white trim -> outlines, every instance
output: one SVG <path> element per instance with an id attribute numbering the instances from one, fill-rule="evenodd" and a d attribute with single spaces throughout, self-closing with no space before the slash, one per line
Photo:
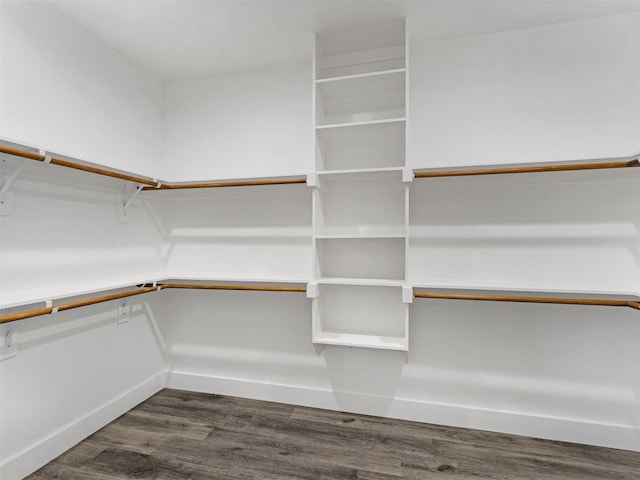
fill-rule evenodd
<path id="1" fill-rule="evenodd" d="M 210 376 L 185 372 L 167 372 L 167 388 L 217 394 L 341 411 L 435 424 L 497 432 L 539 438 L 636 451 L 640 452 L 640 427 L 634 428 L 626 425 L 599 423 L 567 418 L 551 417 L 506 411 L 475 408 L 459 405 L 435 403 L 403 398 L 390 399 L 373 395 L 353 392 L 335 392 L 331 389 L 279 384 L 251 380 Z M 384 413 L 380 411 L 380 405 L 386 405 Z"/>
<path id="2" fill-rule="evenodd" d="M 160 372 L 127 391 L 109 401 L 71 423 L 63 426 L 55 432 L 7 459 L 0 466 L 0 477 L 4 480 L 19 480 L 32 473 L 84 439 L 164 388 L 166 381 L 166 372 Z"/>

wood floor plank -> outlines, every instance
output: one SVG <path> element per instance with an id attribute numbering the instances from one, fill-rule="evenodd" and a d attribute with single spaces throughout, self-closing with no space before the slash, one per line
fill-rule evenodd
<path id="1" fill-rule="evenodd" d="M 203 440 L 213 429 L 213 422 L 201 423 L 189 418 L 184 418 L 168 415 L 156 415 L 134 409 L 117 421 L 110 424 L 94 434 L 89 439 L 106 447 L 120 448 L 139 453 L 150 453 L 163 444 L 170 438 L 177 435 L 192 440 Z"/>
<path id="2" fill-rule="evenodd" d="M 283 450 L 281 445 L 266 443 L 256 443 L 248 444 L 242 439 L 239 443 L 234 436 L 221 436 L 196 445 L 178 438 L 153 454 L 158 457 L 164 459 L 172 458 L 189 465 L 197 465 L 201 468 L 217 468 L 221 465 L 225 465 L 230 475 L 242 478 L 257 478 L 312 479 L 356 478 L 357 469 L 332 464 L 324 462 L 302 461 L 299 454 L 291 449 Z"/>
<path id="3" fill-rule="evenodd" d="M 61 465 L 74 466 L 82 465 L 86 462 L 94 458 L 104 450 L 105 450 L 106 446 L 92 442 L 87 439 L 86 440 L 78 444 L 65 452 L 56 459 L 56 463 Z"/>
<path id="4" fill-rule="evenodd" d="M 291 419 L 340 425 L 350 428 L 378 432 L 384 435 L 386 443 L 395 443 L 389 447 L 410 449 L 412 445 L 419 448 L 420 444 L 414 445 L 413 439 L 421 440 L 426 437 L 436 440 L 450 441 L 484 446 L 488 448 L 527 452 L 533 455 L 552 456 L 565 456 L 582 463 L 594 466 L 613 463 L 622 470 L 636 471 L 640 466 L 640 454 L 636 452 L 604 448 L 573 443 L 539 439 L 508 434 L 435 425 L 409 421 L 331 411 L 297 407 L 291 415 Z M 615 462 L 610 461 L 615 456 Z"/>
<path id="5" fill-rule="evenodd" d="M 87 480 L 153 479 L 234 480 L 258 479 L 263 480 L 429 480 L 433 479 L 552 480 L 638 480 L 640 476 L 640 453 L 543 440 L 511 435 L 432 425 L 208 394 L 170 390 L 163 390 L 116 420 L 29 477 L 30 480 L 58 479 Z"/>
<path id="6" fill-rule="evenodd" d="M 91 469 L 85 469 L 81 467 L 76 467 L 52 462 L 28 477 L 29 480 L 51 480 L 55 479 L 64 480 L 116 480 L 114 477 L 101 474 Z"/>
<path id="7" fill-rule="evenodd" d="M 233 416 L 229 416 L 214 429 L 210 435 L 225 438 L 233 438 L 238 442 L 244 442 L 251 445 L 272 444 L 277 446 L 283 451 L 300 457 L 300 461 L 330 463 L 346 467 L 369 470 L 375 472 L 397 475 L 400 473 L 400 460 L 397 454 L 382 446 L 379 441 L 379 436 L 366 431 L 350 430 L 324 424 L 273 417 L 256 409 L 250 417 L 237 418 L 233 421 Z"/>

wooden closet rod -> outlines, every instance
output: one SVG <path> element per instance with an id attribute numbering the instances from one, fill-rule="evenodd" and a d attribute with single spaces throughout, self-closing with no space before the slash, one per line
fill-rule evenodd
<path id="1" fill-rule="evenodd" d="M 306 292 L 306 287 L 281 286 L 259 285 L 234 285 L 202 284 L 160 284 L 153 286 L 148 286 L 144 285 L 139 289 L 127 292 L 123 292 L 64 304 L 54 307 L 46 307 L 8 315 L 0 316 L 0 324 L 53 313 L 91 305 L 129 297 L 166 289 L 192 289 L 225 290 L 260 291 L 283 292 L 293 292 L 302 293 Z"/>
<path id="2" fill-rule="evenodd" d="M 584 170 L 605 169 L 635 167 L 640 166 L 640 163 L 638 159 L 627 161 L 595 163 L 569 164 L 561 165 L 534 166 L 516 167 L 473 169 L 438 171 L 431 171 L 415 172 L 415 178 L 426 178 L 445 177 L 502 174 L 531 173 Z"/>
<path id="3" fill-rule="evenodd" d="M 135 290 L 108 295 L 64 304 L 54 307 L 47 307 L 8 315 L 0 316 L 0 324 L 53 313 L 54 311 L 58 312 L 82 307 L 105 302 L 153 292 L 160 289 L 157 287 L 146 287 Z"/>
<path id="4" fill-rule="evenodd" d="M 50 164 L 69 168 L 110 177 L 137 183 L 154 187 L 158 185 L 158 181 L 152 179 L 130 175 L 114 171 L 73 162 L 54 157 L 51 157 Z M 47 157 L 39 153 L 22 150 L 0 145 L 0 153 L 12 155 L 28 159 L 44 162 Z"/>
<path id="5" fill-rule="evenodd" d="M 291 184 L 301 184 L 306 183 L 306 177 L 295 177 L 291 178 L 275 178 L 259 180 L 249 180 L 243 181 L 241 180 L 227 181 L 184 184 L 174 183 L 163 183 L 159 188 L 151 187 L 144 187 L 143 190 L 167 190 L 190 189 L 215 188 L 227 187 L 244 186 L 278 185 Z"/>
<path id="6" fill-rule="evenodd" d="M 160 285 L 163 289 L 167 288 L 174 289 L 195 289 L 218 290 L 232 290 L 255 291 L 289 292 L 306 293 L 306 287 L 281 286 L 259 285 L 238 285 L 198 284 L 162 284 Z"/>
<path id="7" fill-rule="evenodd" d="M 545 297 L 515 296 L 492 295 L 470 294 L 444 293 L 424 292 L 414 292 L 414 297 L 421 298 L 443 299 L 456 300 L 472 300 L 489 301 L 512 302 L 540 303 L 553 304 L 595 305 L 596 306 L 620 306 L 629 307 L 640 310 L 640 301 L 596 299 L 563 298 Z"/>
<path id="8" fill-rule="evenodd" d="M 291 184 L 301 184 L 306 183 L 306 177 L 274 178 L 270 178 L 258 180 L 240 180 L 213 182 L 193 183 L 173 183 L 163 182 L 153 179 L 136 176 L 102 168 L 90 166 L 54 157 L 51 157 L 49 163 L 51 164 L 92 173 L 146 185 L 142 190 L 165 190 L 215 188 L 241 186 L 278 185 Z M 31 151 L 18 149 L 0 145 L 0 153 L 12 155 L 28 159 L 44 162 L 47 158 L 45 155 Z"/>

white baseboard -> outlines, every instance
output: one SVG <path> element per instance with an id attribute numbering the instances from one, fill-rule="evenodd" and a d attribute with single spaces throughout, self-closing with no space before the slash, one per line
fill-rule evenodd
<path id="1" fill-rule="evenodd" d="M 167 388 L 241 397 L 304 406 L 386 417 L 442 425 L 475 429 L 591 445 L 635 451 L 640 451 L 640 429 L 624 425 L 596 423 L 568 418 L 557 418 L 504 411 L 474 408 L 463 406 L 433 403 L 412 399 L 391 399 L 353 392 L 336 392 L 332 390 L 279 384 L 242 379 L 217 377 L 183 372 L 168 372 L 167 377 Z"/>
<path id="2" fill-rule="evenodd" d="M 640 451 L 640 429 L 625 425 L 603 424 L 564 418 L 556 418 L 494 410 L 469 408 L 464 406 L 431 403 L 413 399 L 391 399 L 354 392 L 335 392 L 330 389 L 278 384 L 243 379 L 218 377 L 184 372 L 161 372 L 147 380 L 8 459 L 0 465 L 0 479 L 5 480 L 18 480 L 33 472 L 93 433 L 165 387 L 183 390 L 234 396 L 290 404 L 436 424 L 490 431 L 636 451 Z"/>
<path id="3" fill-rule="evenodd" d="M 52 434 L 4 461 L 0 466 L 0 479 L 5 480 L 19 480 L 32 473 L 84 439 L 164 388 L 166 381 L 166 374 L 161 372 L 69 424 L 65 425 Z"/>

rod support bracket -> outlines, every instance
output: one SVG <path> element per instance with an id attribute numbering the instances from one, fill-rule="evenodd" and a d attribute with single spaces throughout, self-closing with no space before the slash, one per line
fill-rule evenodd
<path id="1" fill-rule="evenodd" d="M 17 356 L 19 348 L 19 333 L 17 325 L 0 325 L 0 361 L 15 357 Z"/>
<path id="2" fill-rule="evenodd" d="M 118 307 L 118 317 L 117 324 L 120 325 L 129 322 L 130 318 L 131 310 L 131 306 L 129 303 L 125 302 L 123 304 Z"/>
<path id="3" fill-rule="evenodd" d="M 44 156 L 44 158 L 43 163 L 48 164 L 50 164 L 52 159 L 52 156 L 48 154 L 47 153 L 45 150 L 41 149 L 39 149 L 39 154 L 43 156 Z"/>
<path id="4" fill-rule="evenodd" d="M 403 183 L 410 183 L 414 181 L 415 175 L 413 169 L 410 167 L 403 167 L 402 172 L 402 179 Z"/>
<path id="5" fill-rule="evenodd" d="M 145 185 L 140 184 L 136 185 L 135 190 L 129 194 L 129 187 L 127 183 L 124 183 L 122 191 L 121 202 L 118 208 L 118 215 L 119 223 L 129 223 L 130 218 L 129 211 L 129 207 L 138 194 L 144 189 Z"/>
<path id="6" fill-rule="evenodd" d="M 0 165 L 0 216 L 9 216 L 14 214 L 14 195 L 11 189 L 14 182 L 19 176 L 22 171 L 25 167 L 25 163 L 21 163 L 13 172 L 9 174 L 7 162 L 3 154 L 2 162 Z"/>
<path id="7" fill-rule="evenodd" d="M 308 173 L 307 175 L 306 182 L 307 186 L 312 187 L 317 187 L 318 185 L 318 177 L 317 173 Z"/>
<path id="8" fill-rule="evenodd" d="M 406 304 L 410 304 L 413 303 L 414 294 L 413 293 L 413 288 L 410 286 L 403 286 L 402 289 L 402 302 Z"/>
<path id="9" fill-rule="evenodd" d="M 307 298 L 314 299 L 318 297 L 319 295 L 319 287 L 317 282 L 312 282 L 308 284 L 307 285 L 306 290 L 306 294 Z"/>

